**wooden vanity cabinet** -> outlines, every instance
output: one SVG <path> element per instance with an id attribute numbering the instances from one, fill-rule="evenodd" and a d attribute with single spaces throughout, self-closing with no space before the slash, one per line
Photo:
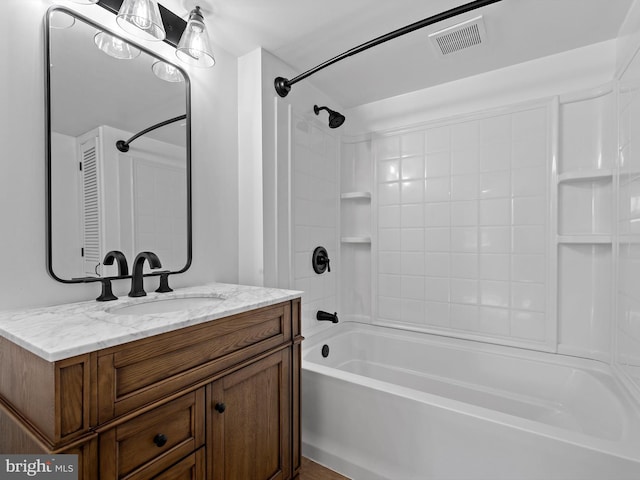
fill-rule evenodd
<path id="1" fill-rule="evenodd" d="M 119 480 L 166 479 L 220 480 L 225 479 L 289 479 L 298 476 L 300 465 L 300 299 L 289 301 L 135 341 L 59 362 L 48 363 L 6 340 L 0 342 L 0 359 L 10 361 L 1 367 L 0 381 L 8 375 L 16 385 L 19 374 L 6 373 L 12 363 L 17 369 L 27 357 L 50 376 L 48 386 L 54 393 L 43 393 L 36 385 L 19 387 L 33 392 L 11 393 L 6 391 L 4 380 L 0 385 L 0 426 L 6 434 L 0 440 L 0 453 L 75 453 L 80 455 L 81 479 Z M 33 397 L 45 402 L 38 408 L 32 404 Z"/>

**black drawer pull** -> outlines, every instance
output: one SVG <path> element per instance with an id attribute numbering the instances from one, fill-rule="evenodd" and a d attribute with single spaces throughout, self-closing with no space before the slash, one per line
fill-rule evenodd
<path id="1" fill-rule="evenodd" d="M 216 403 L 214 407 L 214 408 L 217 412 L 222 413 L 225 411 L 226 407 L 227 406 L 223 403 Z"/>
<path id="2" fill-rule="evenodd" d="M 164 434 L 160 433 L 159 432 L 153 439 L 154 444 L 158 447 L 162 447 L 166 444 L 168 439 L 167 438 Z"/>

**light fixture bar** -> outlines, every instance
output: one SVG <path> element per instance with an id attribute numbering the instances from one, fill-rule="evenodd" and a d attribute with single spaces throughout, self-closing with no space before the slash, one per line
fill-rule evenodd
<path id="1" fill-rule="evenodd" d="M 502 0 L 477 0 L 432 16 L 398 29 L 357 46 L 345 52 L 324 62 L 313 68 L 289 80 L 283 77 L 277 77 L 274 81 L 274 86 L 276 91 L 280 97 L 286 97 L 290 90 L 292 85 L 337 62 L 347 57 L 355 55 L 370 48 L 427 26 L 485 6 L 495 3 Z"/>
<path id="2" fill-rule="evenodd" d="M 160 14 L 166 33 L 166 37 L 164 41 L 176 48 L 186 27 L 187 22 L 172 12 L 162 5 L 158 4 Z M 124 0 L 99 0 L 97 4 L 112 13 L 117 15 L 120 8 Z"/>

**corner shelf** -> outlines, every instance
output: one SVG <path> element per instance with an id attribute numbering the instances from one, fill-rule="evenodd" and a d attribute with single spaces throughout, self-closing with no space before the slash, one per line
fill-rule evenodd
<path id="1" fill-rule="evenodd" d="M 346 244 L 371 244 L 371 237 L 369 236 L 344 236 L 346 237 L 341 237 L 341 243 Z"/>
<path id="2" fill-rule="evenodd" d="M 612 244 L 612 235 L 608 234 L 580 234 L 568 235 L 557 235 L 557 242 L 560 244 Z"/>
<path id="3" fill-rule="evenodd" d="M 604 180 L 610 179 L 613 177 L 613 173 L 612 169 L 590 169 L 586 170 L 582 170 L 566 172 L 558 175 L 558 183 L 577 182 L 585 181 Z"/>
<path id="4" fill-rule="evenodd" d="M 366 199 L 370 200 L 371 198 L 371 192 L 363 191 L 356 191 L 352 192 L 346 192 L 341 194 L 341 200 L 358 199 Z"/>

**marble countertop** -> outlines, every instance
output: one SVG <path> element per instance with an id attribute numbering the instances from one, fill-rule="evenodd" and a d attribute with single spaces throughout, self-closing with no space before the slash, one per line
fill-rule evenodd
<path id="1" fill-rule="evenodd" d="M 270 288 L 214 283 L 201 286 L 177 289 L 170 293 L 148 293 L 146 297 L 134 299 L 127 297 L 122 297 L 115 301 L 103 302 L 90 301 L 24 310 L 0 312 L 0 335 L 46 360 L 51 362 L 198 324 L 265 306 L 271 305 L 301 297 L 302 292 Z M 163 313 L 145 314 L 121 314 L 117 309 L 144 302 L 191 297 L 209 297 L 220 299 L 208 305 L 197 302 L 197 307 Z"/>

